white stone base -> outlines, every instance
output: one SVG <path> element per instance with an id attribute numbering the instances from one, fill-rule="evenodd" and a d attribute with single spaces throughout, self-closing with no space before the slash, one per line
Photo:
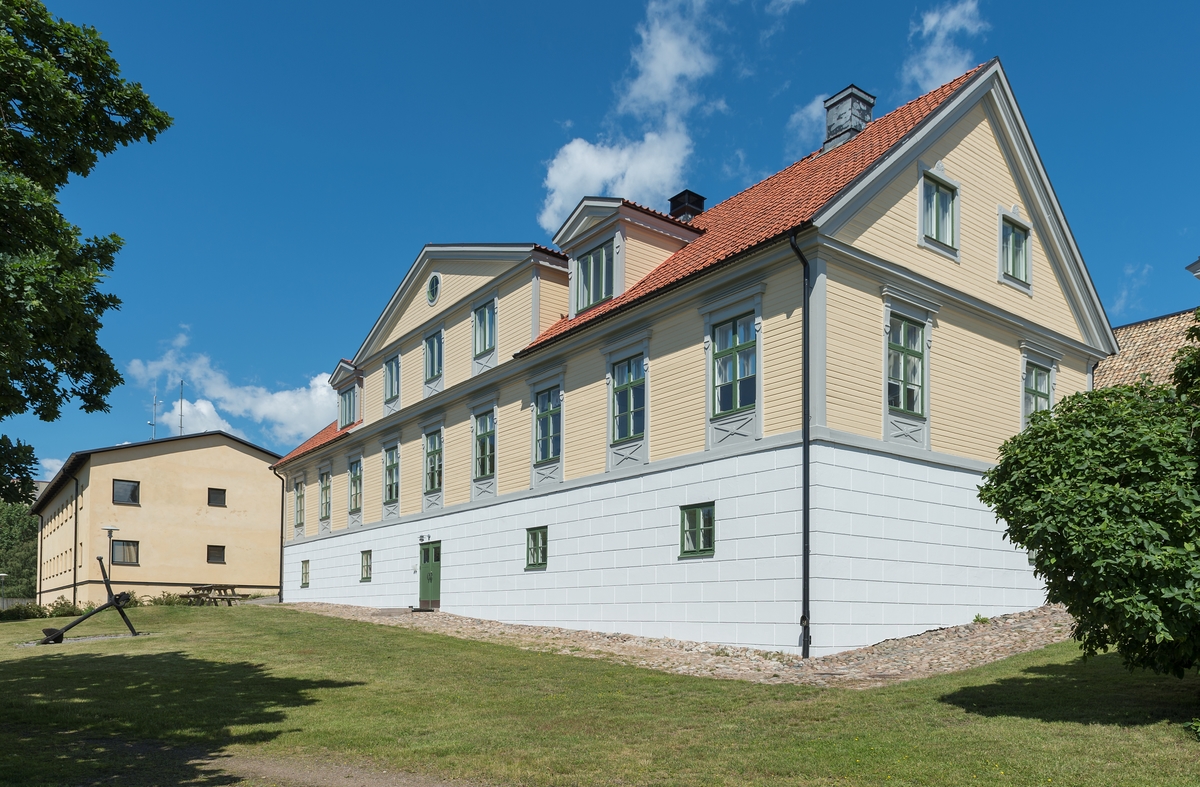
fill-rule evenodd
<path id="1" fill-rule="evenodd" d="M 419 537 L 442 543 L 441 610 L 500 621 L 714 642 L 798 653 L 802 592 L 801 447 L 791 442 L 738 455 L 697 459 L 695 463 L 620 477 L 606 476 L 527 494 L 290 543 L 284 553 L 285 601 L 321 601 L 381 607 L 417 605 Z M 822 655 L 990 615 L 1037 607 L 1045 596 L 1024 555 L 1001 539 L 1003 528 L 975 497 L 978 472 L 825 442 L 812 445 L 812 655 Z M 680 559 L 680 506 L 712 501 L 716 507 L 716 552 L 712 557 Z M 546 570 L 525 570 L 526 528 L 548 526 L 549 561 Z M 373 578 L 360 582 L 360 551 L 372 549 Z M 300 560 L 310 560 L 310 587 L 299 588 Z"/>

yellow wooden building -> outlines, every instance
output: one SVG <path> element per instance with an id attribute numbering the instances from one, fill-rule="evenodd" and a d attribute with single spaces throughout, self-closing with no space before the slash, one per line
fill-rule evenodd
<path id="1" fill-rule="evenodd" d="M 1039 605 L 1044 597 L 1025 556 L 1002 539 L 1003 527 L 976 499 L 975 488 L 1003 440 L 1021 429 L 1026 415 L 1090 385 L 1091 369 L 1118 346 L 1000 63 L 995 60 L 875 120 L 874 98 L 853 85 L 827 100 L 827 143 L 785 170 L 710 208 L 692 190 L 679 193 L 666 213 L 614 197 L 585 197 L 554 237 L 554 244 L 426 246 L 354 356 L 339 363 L 331 379 L 340 396 L 339 419 L 275 465 L 287 479 L 284 598 L 390 606 L 419 605 L 487 618 L 824 653 Z"/>

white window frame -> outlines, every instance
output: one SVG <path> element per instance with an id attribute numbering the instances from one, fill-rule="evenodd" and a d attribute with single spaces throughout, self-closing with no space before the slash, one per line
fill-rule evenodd
<path id="1" fill-rule="evenodd" d="M 997 209 L 997 281 L 1020 291 L 1028 295 L 1032 295 L 1032 242 L 1033 238 L 1032 227 L 1021 215 L 1019 206 L 1015 205 L 1010 209 L 998 204 Z M 1004 244 L 1004 232 L 1006 223 L 1024 232 L 1026 236 L 1024 252 L 1027 279 L 1023 280 L 1006 272 L 1006 258 Z"/>
<path id="2" fill-rule="evenodd" d="M 496 308 L 496 298 L 490 298 L 476 306 L 472 311 L 473 345 L 473 355 L 477 358 L 495 350 L 497 341 Z M 480 347 L 481 331 L 480 312 L 484 312 L 489 319 L 483 322 L 483 339 L 487 339 L 490 331 L 490 345 Z"/>
<path id="3" fill-rule="evenodd" d="M 1052 409 L 1056 402 L 1055 394 L 1056 390 L 1056 376 L 1058 367 L 1062 359 L 1062 354 L 1046 346 L 1026 340 L 1021 340 L 1018 345 L 1021 352 L 1021 368 L 1020 381 L 1018 389 L 1021 414 L 1021 429 L 1027 425 L 1030 414 L 1025 407 L 1024 394 L 1030 364 L 1049 371 L 1049 404 Z"/>
<path id="4" fill-rule="evenodd" d="M 357 514 L 361 515 L 363 503 L 363 493 L 364 471 L 361 453 L 348 458 L 347 465 L 347 512 L 352 515 Z M 356 464 L 358 468 L 358 504 L 355 508 L 355 490 L 354 469 Z"/>
<path id="5" fill-rule="evenodd" d="M 574 314 L 580 314 L 620 294 L 621 289 L 617 281 L 617 262 L 616 258 L 617 246 L 615 237 L 610 237 L 593 246 L 586 252 L 571 260 L 571 269 L 574 281 L 573 294 Z M 591 255 L 608 248 L 608 265 L 601 270 L 602 279 L 606 277 L 610 286 L 605 292 L 602 287 L 600 297 L 591 299 L 587 303 L 583 303 L 583 274 L 584 260 L 588 259 L 590 268 L 594 271 L 595 263 L 590 261 Z M 605 275 L 611 272 L 611 276 Z"/>
<path id="6" fill-rule="evenodd" d="M 931 427 L 933 419 L 931 408 L 931 371 L 933 364 L 934 319 L 940 308 L 939 304 L 921 296 L 890 285 L 884 285 L 881 289 L 883 307 L 880 378 L 880 398 L 884 441 L 929 450 L 931 446 Z M 922 414 L 918 415 L 891 409 L 888 399 L 889 332 L 893 314 L 912 322 L 924 324 Z"/>
<path id="7" fill-rule="evenodd" d="M 939 161 L 931 167 L 918 163 L 920 176 L 918 180 L 917 196 L 917 240 L 918 246 L 934 251 L 960 263 L 961 235 L 960 206 L 963 194 L 961 184 L 946 175 L 943 162 Z M 948 244 L 931 235 L 926 224 L 925 195 L 927 181 L 953 192 L 952 220 L 953 244 Z"/>
<path id="8" fill-rule="evenodd" d="M 324 464 L 318 470 L 318 521 L 327 521 L 331 519 L 332 505 L 332 468 L 330 464 Z"/>
<path id="9" fill-rule="evenodd" d="M 567 431 L 565 391 L 565 365 L 560 365 L 526 379 L 530 394 L 529 404 L 530 418 L 530 483 L 532 488 L 552 483 L 561 483 L 565 477 L 566 436 Z M 542 460 L 537 459 L 537 395 L 552 388 L 557 388 L 559 397 L 560 439 L 559 455 L 556 459 Z"/>
<path id="10" fill-rule="evenodd" d="M 385 360 L 383 365 L 384 375 L 384 400 L 385 404 L 397 403 L 399 399 L 401 390 L 400 385 L 400 357 L 398 353 Z"/>
<path id="11" fill-rule="evenodd" d="M 292 477 L 293 527 L 295 536 L 300 536 L 306 532 L 306 506 L 307 502 L 304 475 Z"/>
<path id="12" fill-rule="evenodd" d="M 357 382 L 339 391 L 339 407 L 338 428 L 342 429 L 355 423 L 358 421 L 358 407 L 359 399 Z M 349 407 L 347 407 L 347 397 L 349 400 Z"/>
<path id="13" fill-rule="evenodd" d="M 763 299 L 767 284 L 762 281 L 754 281 L 726 294 L 711 298 L 698 306 L 703 322 L 704 371 L 703 375 L 705 410 L 705 451 L 730 443 L 745 440 L 761 440 L 763 436 L 765 374 L 763 348 Z M 755 407 L 714 415 L 714 328 L 730 320 L 752 313 L 755 336 L 756 398 Z M 743 419 L 748 414 L 753 414 L 752 422 L 731 432 L 727 428 L 729 424 Z"/>

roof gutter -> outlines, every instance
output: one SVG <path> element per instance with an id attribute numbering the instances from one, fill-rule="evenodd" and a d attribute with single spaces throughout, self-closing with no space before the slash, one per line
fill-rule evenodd
<path id="1" fill-rule="evenodd" d="M 810 264 L 797 243 L 795 229 L 789 235 L 789 244 L 803 267 L 802 326 L 802 363 L 801 368 L 802 388 L 802 599 L 800 645 L 803 659 L 809 658 L 811 638 L 810 629 L 811 620 L 810 599 L 810 428 L 811 419 L 810 398 Z"/>

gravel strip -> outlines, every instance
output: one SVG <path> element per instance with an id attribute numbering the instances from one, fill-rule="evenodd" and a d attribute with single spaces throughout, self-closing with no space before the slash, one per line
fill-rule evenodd
<path id="1" fill-rule="evenodd" d="M 802 660 L 798 655 L 690 641 L 506 623 L 465 617 L 443 612 L 429 613 L 312 602 L 284 604 L 302 611 L 384 625 L 415 629 L 457 637 L 516 646 L 522 649 L 600 659 L 679 674 L 758 682 L 870 688 L 900 681 L 971 668 L 1069 639 L 1074 622 L 1061 605 L 1047 605 L 1036 609 L 992 618 L 989 623 L 975 623 L 933 630 L 830 656 Z"/>

